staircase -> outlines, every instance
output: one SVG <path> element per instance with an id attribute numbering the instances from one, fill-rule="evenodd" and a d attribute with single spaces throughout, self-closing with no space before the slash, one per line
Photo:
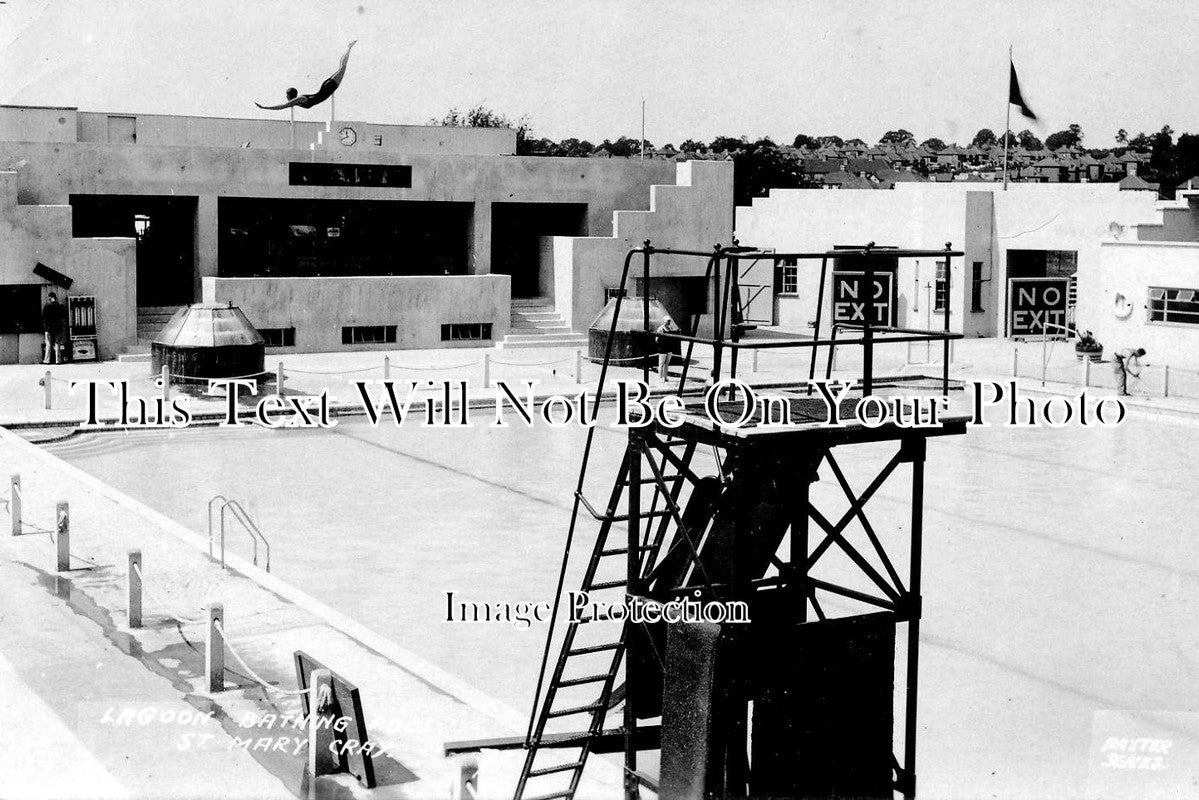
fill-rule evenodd
<path id="1" fill-rule="evenodd" d="M 511 314 L 511 332 L 495 346 L 501 349 L 558 347 L 580 347 L 587 345 L 587 335 L 574 333 L 568 324 L 564 322 L 556 310 L 553 301 L 547 298 L 513 298 Z"/>
<path id="2" fill-rule="evenodd" d="M 149 344 L 162 329 L 172 316 L 185 306 L 155 306 L 143 307 L 139 306 L 137 314 L 137 337 L 139 344 Z"/>

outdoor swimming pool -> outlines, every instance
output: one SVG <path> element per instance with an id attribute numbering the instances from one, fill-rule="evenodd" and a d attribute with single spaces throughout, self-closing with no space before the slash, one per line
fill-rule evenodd
<path id="1" fill-rule="evenodd" d="M 1199 426 L 1141 417 L 1114 429 L 982 428 L 930 443 L 926 479 L 919 755 L 921 794 L 926 797 L 1084 797 L 1095 754 L 1096 712 L 1123 708 L 1135 723 L 1149 712 L 1195 712 L 1199 648 L 1199 546 L 1192 535 L 1193 476 L 1179 471 L 1199 448 Z M 524 712 L 532 697 L 545 628 L 446 623 L 446 590 L 479 601 L 547 600 L 552 597 L 584 435 L 580 428 L 489 428 L 486 414 L 474 428 L 371 427 L 360 420 L 343 420 L 333 431 L 198 428 L 173 432 L 83 434 L 47 449 L 195 530 L 204 531 L 207 499 L 218 493 L 241 500 L 271 541 L 273 573 Z M 906 525 L 906 484 L 886 485 L 868 506 L 882 538 Z M 625 440 L 618 430 L 599 431 L 589 486 L 599 495 L 611 480 Z M 865 447 L 839 457 L 859 490 L 881 451 Z M 817 499 L 839 496 L 834 481 L 814 486 Z M 248 556 L 248 543 L 230 528 L 230 547 Z M 589 551 L 593 526 L 581 526 L 580 555 Z"/>

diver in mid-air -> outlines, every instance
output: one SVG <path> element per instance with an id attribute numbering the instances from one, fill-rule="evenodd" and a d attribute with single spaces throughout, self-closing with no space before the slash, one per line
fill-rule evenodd
<path id="1" fill-rule="evenodd" d="M 255 105 L 261 109 L 268 110 L 280 110 L 295 106 L 299 106 L 306 109 L 314 107 L 329 98 L 339 86 L 344 77 L 351 49 L 356 44 L 356 40 L 351 42 L 341 58 L 338 70 L 331 76 L 324 81 L 316 92 L 311 94 L 299 94 L 294 87 L 288 88 L 285 93 L 288 102 L 278 105 L 263 105 L 256 102 Z"/>

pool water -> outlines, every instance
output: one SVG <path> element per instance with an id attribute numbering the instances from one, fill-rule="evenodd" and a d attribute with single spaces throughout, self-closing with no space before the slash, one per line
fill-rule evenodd
<path id="1" fill-rule="evenodd" d="M 1199 428 L 1187 423 L 1137 417 L 1116 428 L 982 428 L 930 442 L 926 475 L 919 757 L 922 797 L 1085 797 L 1096 782 L 1093 736 L 1098 713 L 1119 708 L 1143 721 L 1156 712 L 1194 712 L 1199 692 L 1199 546 L 1192 535 L 1195 498 L 1193 459 L 1199 448 Z M 446 623 L 446 592 L 481 602 L 552 599 L 585 434 L 580 428 L 491 428 L 484 413 L 470 429 L 370 426 L 360 420 L 342 420 L 334 430 L 195 429 L 167 432 L 85 434 L 47 447 L 69 461 L 193 529 L 205 531 L 206 502 L 217 493 L 241 501 L 271 541 L 273 573 L 523 712 L 531 701 L 545 631 L 542 626 Z M 907 476 L 884 486 L 866 508 L 881 538 L 907 536 Z M 588 494 L 605 498 L 625 443 L 623 433 L 603 428 L 597 434 Z M 860 492 L 891 453 L 884 446 L 837 450 L 839 460 Z M 846 502 L 828 477 L 813 488 L 813 498 L 838 517 Z M 581 525 L 576 562 L 589 553 L 595 526 Z M 249 542 L 231 525 L 228 546 L 248 556 Z"/>

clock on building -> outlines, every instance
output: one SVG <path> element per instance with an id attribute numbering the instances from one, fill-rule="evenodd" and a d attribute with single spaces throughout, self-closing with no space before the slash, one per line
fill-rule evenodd
<path id="1" fill-rule="evenodd" d="M 354 128 L 349 126 L 340 128 L 339 134 L 341 143 L 345 146 L 353 146 L 357 140 L 357 134 Z"/>

